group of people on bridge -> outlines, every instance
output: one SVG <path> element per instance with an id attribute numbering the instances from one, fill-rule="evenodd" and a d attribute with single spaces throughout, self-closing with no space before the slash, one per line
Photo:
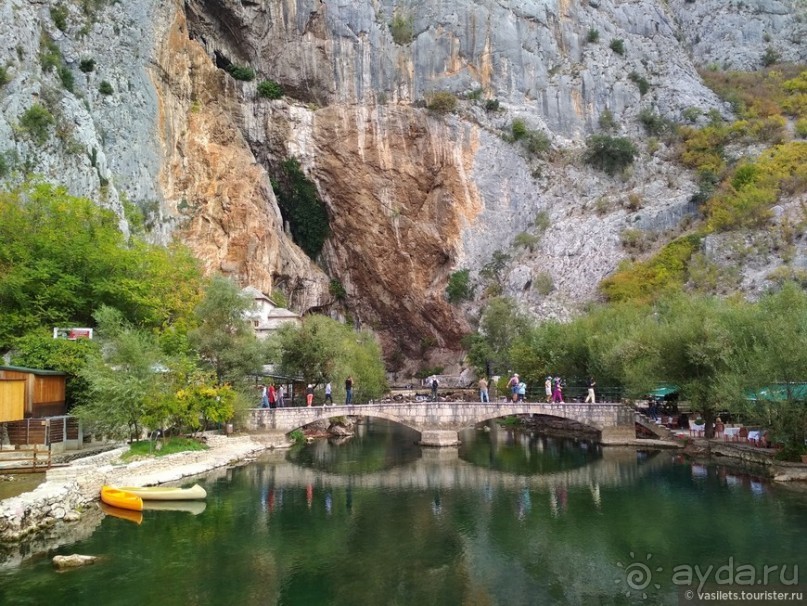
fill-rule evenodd
<path id="1" fill-rule="evenodd" d="M 565 380 L 558 376 L 552 377 L 551 375 L 546 377 L 544 385 L 546 398 L 546 403 L 565 403 L 563 397 L 563 391 L 566 386 Z M 523 402 L 526 400 L 527 386 L 518 373 L 513 373 L 508 381 L 507 386 L 509 390 L 512 402 Z M 489 382 L 485 377 L 481 377 L 478 382 L 480 403 L 490 403 L 489 388 Z M 593 376 L 590 376 L 587 381 L 587 394 L 585 399 L 585 403 L 596 403 L 596 397 L 595 390 L 596 382 Z M 433 397 L 435 390 L 433 386 Z"/>

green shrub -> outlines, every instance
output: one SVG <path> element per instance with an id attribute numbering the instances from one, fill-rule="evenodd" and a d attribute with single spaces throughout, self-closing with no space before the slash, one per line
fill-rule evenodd
<path id="1" fill-rule="evenodd" d="M 632 228 L 625 228 L 620 235 L 620 240 L 622 245 L 626 250 L 639 253 L 647 251 L 650 246 L 650 239 L 644 231 Z"/>
<path id="2" fill-rule="evenodd" d="M 88 73 L 93 72 L 95 68 L 96 62 L 93 58 L 85 58 L 80 60 L 79 65 L 79 69 L 84 73 Z"/>
<path id="3" fill-rule="evenodd" d="M 550 138 L 544 133 L 536 131 L 530 131 L 524 139 L 523 142 L 525 147 L 530 154 L 535 155 L 539 155 L 549 151 L 551 144 Z"/>
<path id="4" fill-rule="evenodd" d="M 673 128 L 673 126 L 671 122 L 656 114 L 650 108 L 646 108 L 641 110 L 638 116 L 638 120 L 643 126 L 648 135 L 659 136 L 671 132 Z"/>
<path id="5" fill-rule="evenodd" d="M 629 74 L 629 79 L 638 85 L 641 97 L 643 96 L 648 92 L 650 88 L 650 84 L 644 77 L 634 71 Z"/>
<path id="6" fill-rule="evenodd" d="M 252 81 L 255 77 L 256 73 L 254 69 L 248 66 L 244 66 L 236 64 L 230 64 L 226 69 L 227 71 L 234 79 L 242 81 Z"/>
<path id="7" fill-rule="evenodd" d="M 288 434 L 288 438 L 295 444 L 305 442 L 305 435 L 301 429 L 296 429 Z"/>
<path id="8" fill-rule="evenodd" d="M 465 94 L 465 98 L 469 100 L 476 101 L 481 100 L 483 91 L 481 87 L 473 90 Z"/>
<path id="9" fill-rule="evenodd" d="M 694 124 L 702 114 L 702 112 L 699 108 L 695 107 L 686 107 L 682 113 L 682 117 L 687 121 Z"/>
<path id="10" fill-rule="evenodd" d="M 71 93 L 74 92 L 74 76 L 71 70 L 65 65 L 61 65 L 58 69 L 57 72 L 60 79 L 64 88 Z"/>
<path id="11" fill-rule="evenodd" d="M 612 176 L 623 170 L 632 163 L 638 152 L 635 146 L 629 139 L 604 135 L 594 135 L 587 140 L 587 148 L 584 154 L 584 161 L 590 165 L 601 170 Z"/>
<path id="12" fill-rule="evenodd" d="M 342 301 L 346 300 L 347 294 L 345 288 L 341 281 L 337 279 L 331 279 L 329 285 L 329 293 L 336 299 Z"/>
<path id="13" fill-rule="evenodd" d="M 488 112 L 497 112 L 500 108 L 500 103 L 498 99 L 488 99 L 485 104 L 485 110 Z"/>
<path id="14" fill-rule="evenodd" d="M 604 131 L 609 132 L 616 130 L 617 124 L 615 120 L 611 111 L 606 108 L 601 114 L 598 120 L 599 127 Z"/>
<path id="15" fill-rule="evenodd" d="M 611 41 L 609 48 L 614 52 L 620 55 L 624 55 L 625 53 L 624 40 L 617 38 Z"/>
<path id="16" fill-rule="evenodd" d="M 1 87 L 8 83 L 11 79 L 6 67 L 4 66 L 0 66 L 0 87 Z"/>
<path id="17" fill-rule="evenodd" d="M 35 103 L 22 114 L 19 121 L 19 125 L 23 132 L 27 133 L 34 141 L 41 145 L 48 139 L 50 127 L 55 123 L 55 119 L 48 109 L 37 103 Z"/>
<path id="18" fill-rule="evenodd" d="M 768 67 L 773 65 L 779 62 L 781 58 L 780 54 L 776 50 L 769 46 L 766 49 L 761 58 L 761 62 L 764 67 Z"/>
<path id="19" fill-rule="evenodd" d="M 469 269 L 464 269 L 451 273 L 446 290 L 447 299 L 450 303 L 455 304 L 465 300 L 470 300 L 473 295 L 473 289 L 470 283 Z"/>
<path id="20" fill-rule="evenodd" d="M 807 138 L 807 118 L 800 118 L 796 123 L 795 127 L 795 131 L 796 135 L 802 138 Z"/>
<path id="21" fill-rule="evenodd" d="M 106 96 L 111 95 L 115 92 L 111 84 L 108 81 L 104 80 L 99 84 L 99 89 L 98 89 L 101 94 Z"/>
<path id="22" fill-rule="evenodd" d="M 57 44 L 44 31 L 40 38 L 40 63 L 42 70 L 46 72 L 52 69 L 57 68 L 62 65 L 62 59 L 61 52 Z"/>
<path id="23" fill-rule="evenodd" d="M 545 296 L 549 295 L 554 289 L 554 283 L 551 275 L 547 272 L 541 272 L 534 278 L 533 287 L 540 295 Z"/>
<path id="24" fill-rule="evenodd" d="M 548 229 L 551 224 L 551 220 L 547 211 L 542 210 L 537 213 L 533 224 L 536 230 L 542 233 Z"/>
<path id="25" fill-rule="evenodd" d="M 411 43 L 414 38 L 414 28 L 413 17 L 410 15 L 405 15 L 398 13 L 393 17 L 392 21 L 389 25 L 390 31 L 394 42 L 398 45 L 405 45 Z"/>
<path id="26" fill-rule="evenodd" d="M 270 299 L 275 306 L 282 308 L 288 308 L 288 300 L 284 292 L 278 289 L 274 289 L 270 295 Z"/>
<path id="27" fill-rule="evenodd" d="M 525 123 L 523 119 L 518 118 L 514 119 L 511 125 L 511 132 L 514 140 L 517 141 L 527 135 L 528 130 Z"/>
<path id="28" fill-rule="evenodd" d="M 257 86 L 257 92 L 260 97 L 270 99 L 280 99 L 283 95 L 283 89 L 280 84 L 272 80 L 263 80 Z"/>
<path id="29" fill-rule="evenodd" d="M 448 91 L 438 91 L 433 93 L 428 97 L 426 106 L 429 110 L 441 113 L 446 113 L 451 112 L 457 107 L 457 99 L 456 95 Z"/>
<path id="30" fill-rule="evenodd" d="M 533 250 L 535 246 L 539 243 L 540 237 L 536 235 L 525 232 L 519 232 L 514 238 L 513 242 L 514 246 L 526 248 L 531 251 Z"/>
<path id="31" fill-rule="evenodd" d="M 607 300 L 612 302 L 625 301 L 646 302 L 654 300 L 682 286 L 687 279 L 687 264 L 700 245 L 701 236 L 696 234 L 674 240 L 668 244 L 649 260 L 639 263 L 629 263 L 621 264 L 617 272 L 601 282 L 600 289 Z"/>
<path id="32" fill-rule="evenodd" d="M 587 33 L 586 40 L 589 43 L 597 43 L 599 40 L 599 30 L 592 28 L 590 28 Z"/>
<path id="33" fill-rule="evenodd" d="M 60 4 L 50 7 L 50 15 L 56 27 L 61 31 L 66 31 L 67 27 L 68 10 L 66 6 Z"/>

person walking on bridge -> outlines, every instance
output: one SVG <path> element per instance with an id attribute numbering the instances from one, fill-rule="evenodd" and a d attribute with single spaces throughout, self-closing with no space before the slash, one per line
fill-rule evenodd
<path id="1" fill-rule="evenodd" d="M 478 383 L 481 403 L 489 403 L 488 382 L 485 377 L 480 378 Z"/>
<path id="2" fill-rule="evenodd" d="M 329 379 L 325 386 L 325 397 L 324 406 L 329 404 L 333 406 L 332 391 L 332 385 Z"/>
<path id="3" fill-rule="evenodd" d="M 431 391 L 432 401 L 437 401 L 437 397 L 439 384 L 439 381 L 434 374 L 431 379 Z"/>
<path id="4" fill-rule="evenodd" d="M 512 403 L 517 401 L 518 393 L 519 376 L 518 373 L 514 373 L 511 377 L 508 382 L 508 387 L 510 388 L 511 398 Z"/>
<path id="5" fill-rule="evenodd" d="M 584 403 L 596 403 L 594 386 L 595 388 L 596 384 L 593 376 L 589 376 L 587 384 L 587 389 L 588 391 Z"/>
<path id="6" fill-rule="evenodd" d="M 353 381 L 352 376 L 348 376 L 345 381 L 346 401 L 346 405 L 352 404 L 352 399 Z"/>

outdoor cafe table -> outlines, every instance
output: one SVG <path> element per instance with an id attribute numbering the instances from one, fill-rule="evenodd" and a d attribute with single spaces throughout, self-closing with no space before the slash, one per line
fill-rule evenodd
<path id="1" fill-rule="evenodd" d="M 748 431 L 748 438 L 749 442 L 756 444 L 758 443 L 761 437 L 761 431 L 758 430 Z"/>
<path id="2" fill-rule="evenodd" d="M 736 439 L 739 433 L 740 429 L 739 427 L 726 427 L 724 430 L 725 440 L 731 440 Z"/>

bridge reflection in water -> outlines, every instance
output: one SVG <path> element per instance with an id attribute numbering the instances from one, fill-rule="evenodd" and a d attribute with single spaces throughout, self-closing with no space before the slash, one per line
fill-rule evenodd
<path id="1" fill-rule="evenodd" d="M 258 461 L 262 465 L 250 468 L 250 473 L 269 474 L 277 486 L 290 487 L 305 487 L 309 485 L 325 488 L 422 489 L 479 489 L 490 487 L 512 490 L 520 488 L 539 489 L 553 487 L 619 486 L 632 483 L 654 470 L 669 464 L 669 458 L 664 456 L 650 457 L 642 463 L 637 463 L 637 452 L 632 449 L 611 448 L 604 450 L 602 458 L 577 468 L 545 474 L 524 475 L 482 467 L 462 460 L 457 448 L 443 448 L 438 450 L 424 449 L 423 457 L 413 462 L 397 466 L 391 469 L 372 473 L 343 475 L 300 466 L 288 460 L 284 452 L 275 452 L 261 457 Z"/>

